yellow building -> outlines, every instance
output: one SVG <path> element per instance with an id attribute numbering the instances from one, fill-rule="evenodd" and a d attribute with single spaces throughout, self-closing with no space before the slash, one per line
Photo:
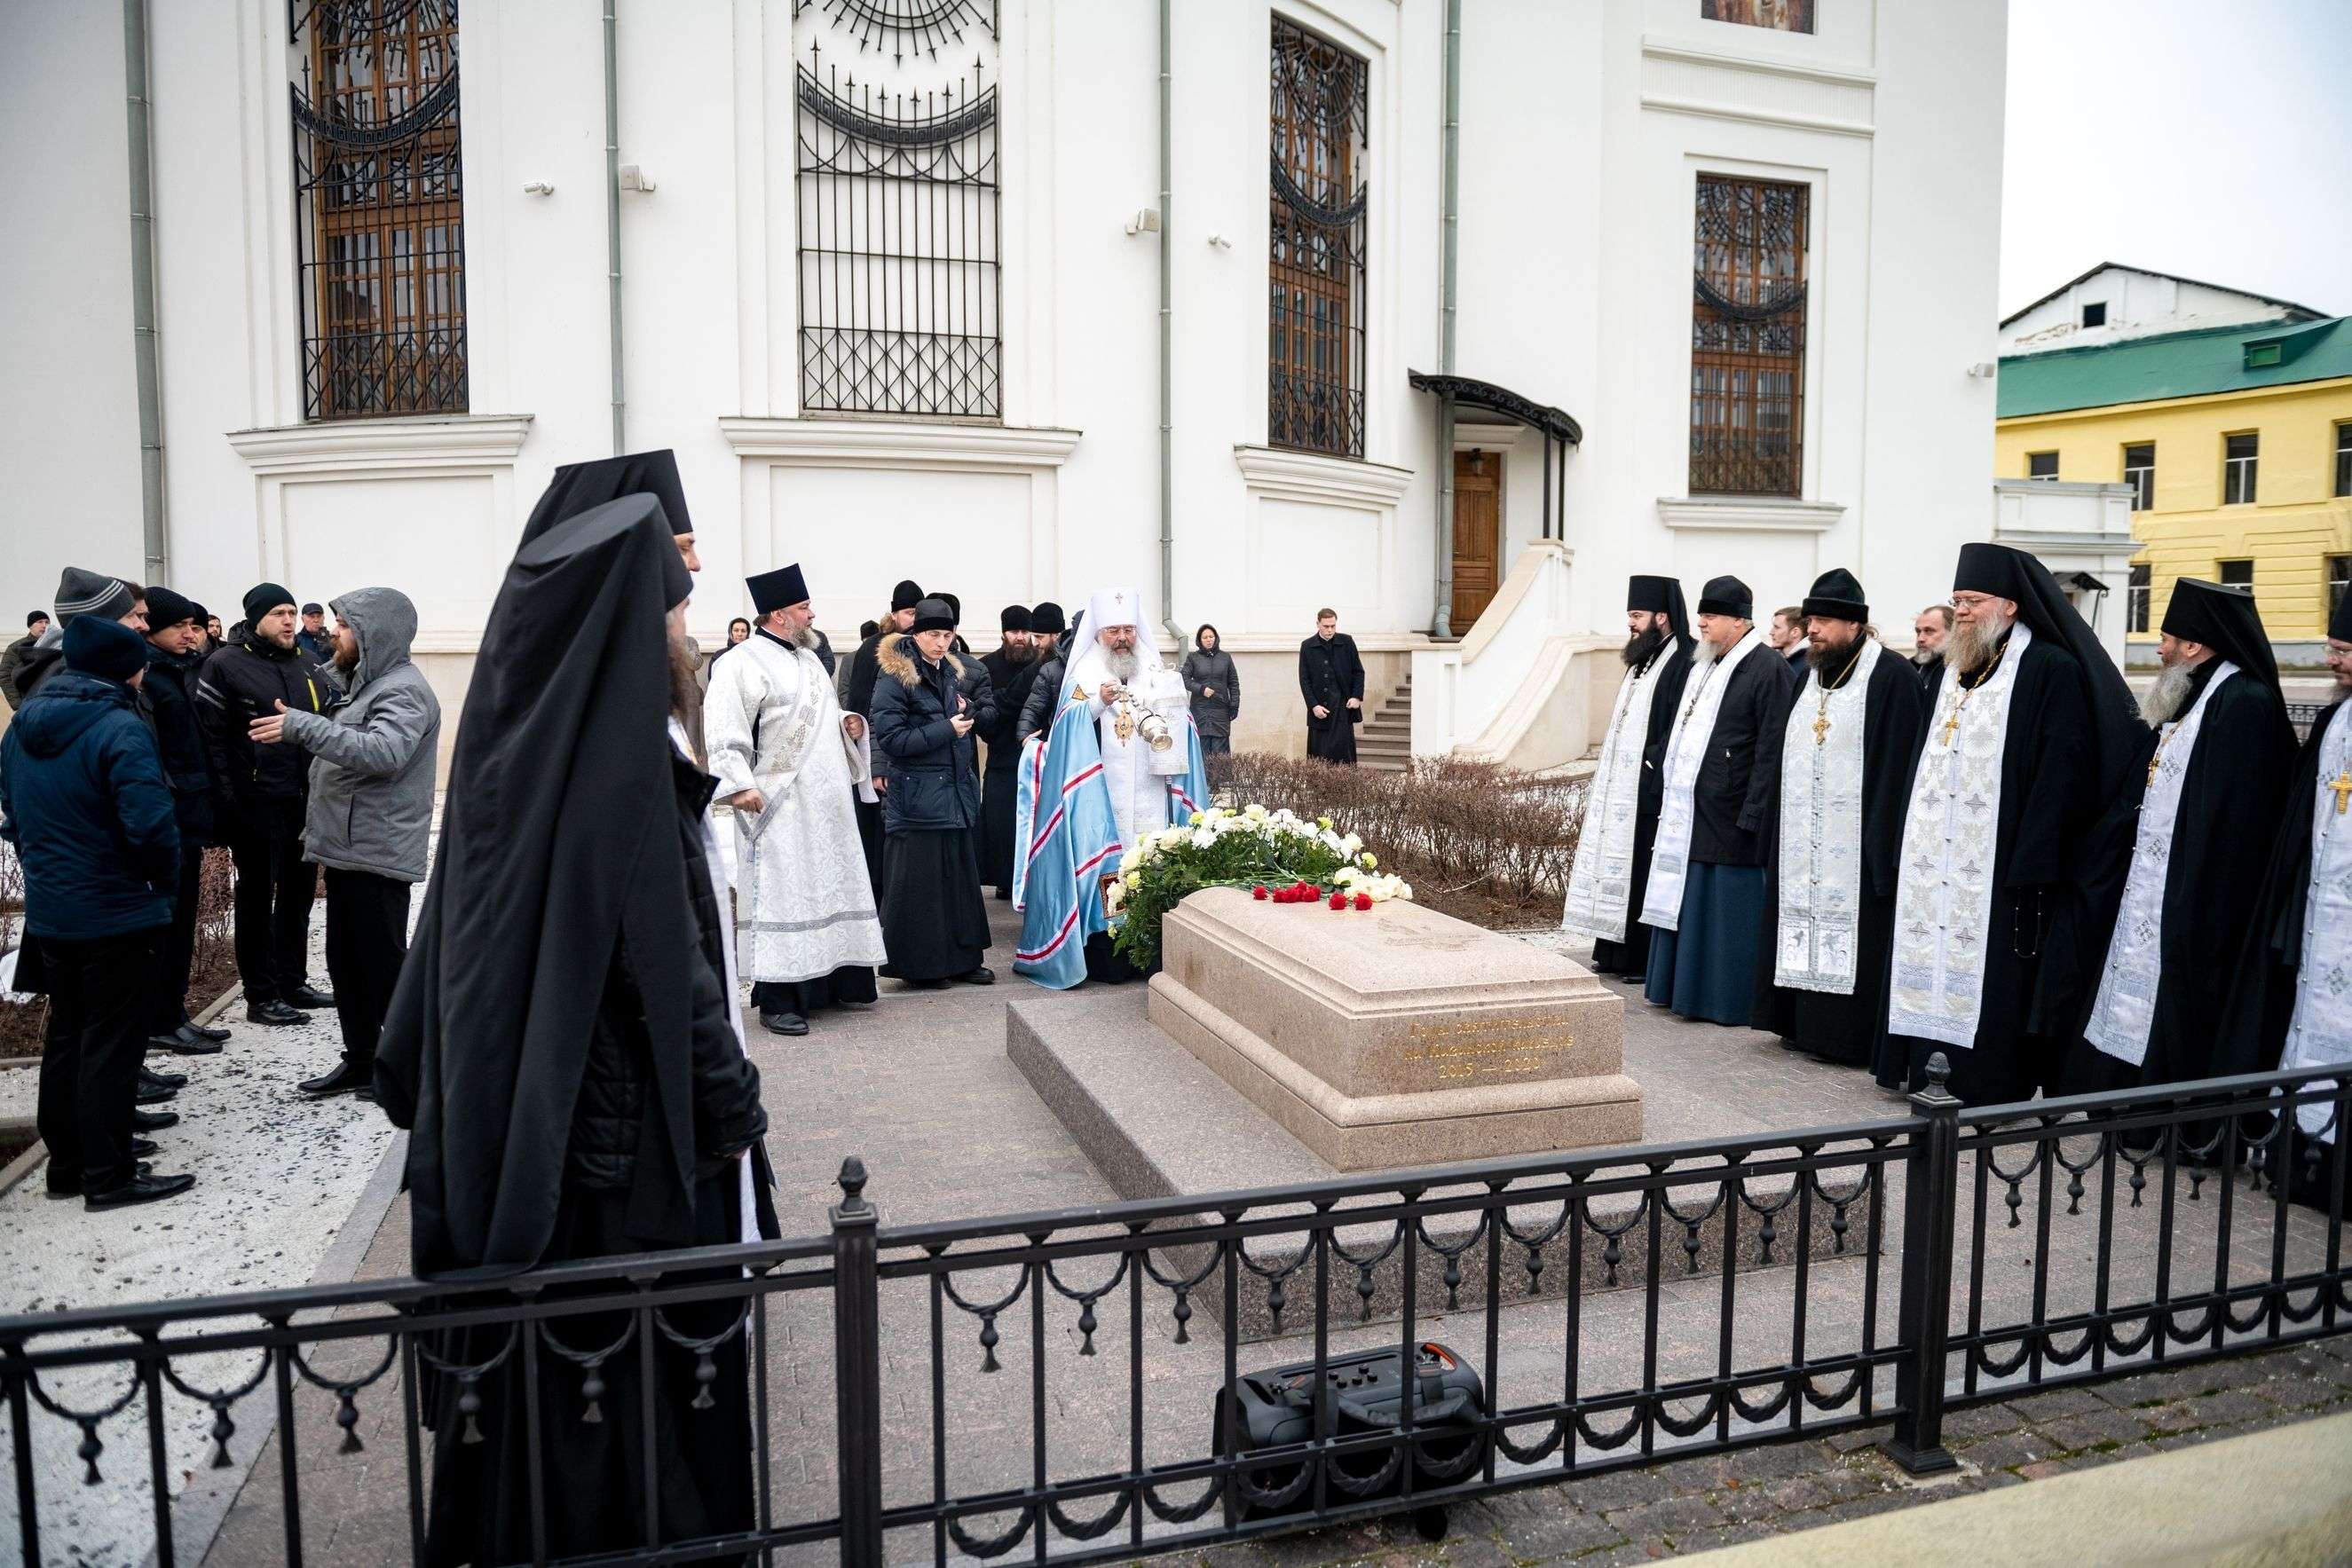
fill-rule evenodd
<path id="1" fill-rule="evenodd" d="M 2128 642 L 2152 649 L 2174 581 L 2182 576 L 2250 584 L 2283 664 L 2316 664 L 2330 605 L 2352 580 L 2352 317 L 2305 321 L 2274 321 L 2175 332 L 2002 358 L 2000 368 L 1995 472 L 2004 477 L 2133 485 L 2135 554 L 2126 608 Z"/>

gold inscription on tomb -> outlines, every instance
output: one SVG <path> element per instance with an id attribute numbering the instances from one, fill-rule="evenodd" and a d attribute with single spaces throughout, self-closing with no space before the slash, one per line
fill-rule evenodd
<path id="1" fill-rule="evenodd" d="M 1545 1025 L 1518 1019 L 1416 1024 L 1410 1026 L 1402 1059 L 1406 1065 L 1429 1068 L 1441 1083 L 1519 1076 L 1543 1071 L 1553 1054 L 1566 1051 L 1573 1043 L 1571 1031 L 1563 1025 Z"/>

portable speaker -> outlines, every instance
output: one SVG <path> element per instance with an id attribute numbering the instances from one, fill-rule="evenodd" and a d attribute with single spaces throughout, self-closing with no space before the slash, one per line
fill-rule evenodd
<path id="1" fill-rule="evenodd" d="M 1487 1439 L 1474 1427 L 1486 1414 L 1481 1379 L 1452 1348 L 1427 1342 L 1417 1347 L 1412 1378 L 1404 1377 L 1397 1346 L 1326 1357 L 1322 1436 L 1341 1437 L 1396 1431 L 1409 1398 L 1415 1434 L 1411 1448 L 1416 1494 L 1454 1486 L 1481 1474 Z M 1213 1447 L 1219 1456 L 1251 1454 L 1316 1437 L 1316 1365 L 1311 1360 L 1239 1376 L 1217 1396 Z M 1326 1505 L 1337 1506 L 1399 1494 L 1402 1490 L 1405 1447 L 1339 1457 L 1327 1476 Z M 1313 1506 L 1312 1474 L 1301 1464 L 1275 1464 L 1237 1476 L 1244 1518 L 1260 1519 L 1306 1511 Z"/>

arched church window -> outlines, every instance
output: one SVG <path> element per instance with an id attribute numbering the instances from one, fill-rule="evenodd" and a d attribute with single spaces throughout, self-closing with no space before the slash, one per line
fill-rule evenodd
<path id="1" fill-rule="evenodd" d="M 292 9 L 292 42 L 300 58 L 292 107 L 305 418 L 315 421 L 467 410 L 467 393 L 457 0 L 299 0 Z"/>

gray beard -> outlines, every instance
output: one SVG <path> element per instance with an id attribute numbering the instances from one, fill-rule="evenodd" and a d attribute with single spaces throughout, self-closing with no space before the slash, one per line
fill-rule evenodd
<path id="1" fill-rule="evenodd" d="M 1989 664 L 1993 657 L 2000 638 L 2011 629 L 2013 620 L 1997 622 L 1957 622 L 1947 640 L 1943 655 L 1946 663 L 1965 673 L 1972 673 Z"/>
<path id="2" fill-rule="evenodd" d="M 793 632 L 789 640 L 795 648 L 815 651 L 821 644 L 820 633 L 813 623 Z"/>
<path id="3" fill-rule="evenodd" d="M 2185 665 L 2168 665 L 2163 668 L 2153 685 L 2139 695 L 2138 704 L 2141 716 L 2152 727 L 2161 726 L 2178 716 L 2186 700 L 2194 670 Z"/>
<path id="4" fill-rule="evenodd" d="M 1105 666 L 1114 679 L 1123 685 L 1132 684 L 1139 673 L 1139 664 L 1137 653 L 1133 651 L 1121 651 L 1106 649 Z"/>
<path id="5" fill-rule="evenodd" d="M 1694 668 L 1702 668 L 1712 664 L 1720 656 L 1722 650 L 1707 638 L 1701 636 L 1695 641 L 1691 652 L 1691 662 Z"/>

